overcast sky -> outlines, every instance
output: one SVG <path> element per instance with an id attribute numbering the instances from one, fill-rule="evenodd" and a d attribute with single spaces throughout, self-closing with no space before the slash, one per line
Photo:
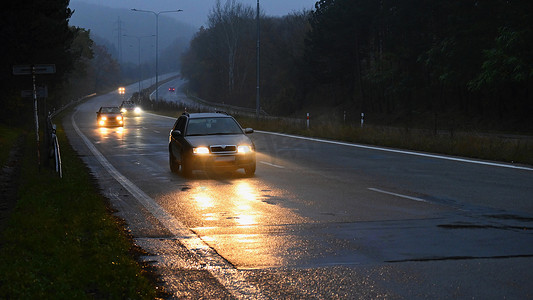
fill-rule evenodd
<path id="1" fill-rule="evenodd" d="M 213 7 L 216 0 L 79 0 L 79 2 L 85 2 L 110 7 L 149 10 L 157 12 L 161 11 L 182 9 L 183 11 L 175 16 L 184 22 L 199 27 L 206 24 L 208 14 Z M 260 0 L 260 5 L 263 14 L 270 16 L 281 16 L 286 15 L 292 12 L 298 12 L 304 9 L 310 10 L 314 8 L 314 4 L 319 0 Z M 255 8 L 257 4 L 257 0 L 235 0 L 237 2 L 249 5 Z M 227 0 L 221 0 L 223 5 Z"/>

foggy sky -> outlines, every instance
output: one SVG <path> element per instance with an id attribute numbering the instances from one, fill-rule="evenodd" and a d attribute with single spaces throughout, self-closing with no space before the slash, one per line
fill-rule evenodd
<path id="1" fill-rule="evenodd" d="M 79 0 L 79 2 L 84 2 L 108 7 L 119 8 L 125 8 L 129 9 L 133 8 L 158 12 L 160 11 L 181 9 L 184 11 L 174 16 L 184 22 L 192 25 L 198 27 L 206 25 L 207 16 L 212 9 L 216 0 Z M 304 9 L 310 10 L 313 9 L 315 4 L 318 0 L 260 0 L 260 6 L 263 14 L 270 16 L 282 16 L 294 12 L 298 12 Z M 236 2 L 251 6 L 255 8 L 257 4 L 257 0 L 236 0 Z M 223 5 L 227 0 L 221 0 Z"/>

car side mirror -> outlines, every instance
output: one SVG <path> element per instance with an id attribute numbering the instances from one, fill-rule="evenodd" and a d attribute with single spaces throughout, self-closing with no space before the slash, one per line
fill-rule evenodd
<path id="1" fill-rule="evenodd" d="M 251 128 L 246 128 L 244 132 L 246 133 L 244 134 L 249 134 L 254 133 L 254 130 Z"/>
<path id="2" fill-rule="evenodd" d="M 171 137 L 177 138 L 182 135 L 181 131 L 179 130 L 173 130 L 171 134 L 173 136 Z"/>

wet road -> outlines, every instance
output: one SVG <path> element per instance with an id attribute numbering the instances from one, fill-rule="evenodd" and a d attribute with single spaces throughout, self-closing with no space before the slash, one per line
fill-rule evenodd
<path id="1" fill-rule="evenodd" d="M 533 278 L 533 168 L 458 160 L 451 158 L 301 138 L 258 131 L 252 135 L 257 147 L 258 174 L 252 178 L 245 177 L 244 173 L 212 174 L 196 172 L 191 180 L 171 173 L 168 166 L 168 133 L 175 119 L 148 114 L 126 118 L 124 128 L 95 128 L 95 113 L 101 105 L 120 104 L 120 96 L 112 93 L 94 98 L 80 106 L 64 123 L 70 141 L 98 179 L 103 190 L 126 221 L 138 244 L 154 254 L 148 258 L 167 271 L 163 277 L 168 290 L 178 297 L 194 297 L 178 285 L 177 270 L 204 271 L 214 278 L 212 297 L 265 298 L 333 299 L 338 298 L 532 298 L 533 292 L 530 282 Z"/>

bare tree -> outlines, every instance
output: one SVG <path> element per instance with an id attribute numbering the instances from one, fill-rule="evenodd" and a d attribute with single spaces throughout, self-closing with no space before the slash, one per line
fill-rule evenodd
<path id="1" fill-rule="evenodd" d="M 220 55 L 227 55 L 227 69 L 228 81 L 227 85 L 229 94 L 233 92 L 235 88 L 237 61 L 238 54 L 242 49 L 241 41 L 246 34 L 250 32 L 250 23 L 254 18 L 254 12 L 252 7 L 244 5 L 233 0 L 227 0 L 222 7 L 221 0 L 217 0 L 214 7 L 208 17 L 208 25 L 214 32 L 217 39 L 224 47 L 223 51 Z"/>

